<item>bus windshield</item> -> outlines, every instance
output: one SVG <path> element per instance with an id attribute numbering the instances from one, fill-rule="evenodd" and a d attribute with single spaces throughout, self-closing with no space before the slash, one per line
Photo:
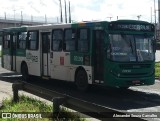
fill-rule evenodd
<path id="1" fill-rule="evenodd" d="M 114 61 L 126 62 L 131 61 L 140 61 L 138 62 L 147 61 L 152 61 L 154 60 L 153 43 L 153 36 L 139 35 L 135 35 L 117 34 L 111 34 L 109 35 L 110 39 L 110 46 L 107 51 L 107 57 Z"/>

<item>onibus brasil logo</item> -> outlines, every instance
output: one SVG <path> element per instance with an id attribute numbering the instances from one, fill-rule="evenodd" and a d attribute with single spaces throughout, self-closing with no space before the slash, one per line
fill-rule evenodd
<path id="1" fill-rule="evenodd" d="M 3 112 L 5 113 L 1 113 L 1 118 L 6 118 L 4 119 L 9 118 L 42 118 L 42 114 L 40 113 L 15 113 Z"/>

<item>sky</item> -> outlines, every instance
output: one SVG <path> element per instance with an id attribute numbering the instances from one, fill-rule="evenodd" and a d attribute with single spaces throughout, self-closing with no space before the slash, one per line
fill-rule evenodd
<path id="1" fill-rule="evenodd" d="M 137 20 L 139 18 L 136 16 L 140 16 L 139 19 L 142 20 L 150 22 L 154 22 L 155 21 L 154 10 L 154 0 L 74 0 L 70 0 L 71 5 L 71 9 L 72 21 L 76 21 L 77 22 L 82 21 L 103 20 L 108 20 L 106 21 L 121 19 L 133 19 Z M 21 13 L 22 15 L 24 20 L 28 19 L 34 21 L 38 20 L 50 22 L 49 21 L 55 22 L 60 21 L 60 15 L 59 0 L 5 0 L 1 0 L 0 9 L 0 18 L 5 18 L 5 14 L 7 19 L 21 19 Z M 65 19 L 64 10 L 64 0 L 60 0 L 62 1 L 63 13 L 63 19 Z M 158 0 L 155 0 L 156 2 L 156 10 L 158 10 L 157 5 L 158 7 Z M 67 12 L 68 10 L 68 0 L 66 0 L 67 6 Z M 45 18 L 46 15 L 46 20 Z"/>

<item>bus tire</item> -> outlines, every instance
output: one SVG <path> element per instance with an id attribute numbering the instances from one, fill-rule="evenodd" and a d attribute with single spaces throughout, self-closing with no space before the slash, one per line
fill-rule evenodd
<path id="1" fill-rule="evenodd" d="M 76 74 L 75 83 L 77 87 L 77 89 L 83 92 L 87 91 L 87 90 L 89 86 L 88 82 L 87 73 L 86 74 L 85 70 L 80 69 Z"/>
<path id="2" fill-rule="evenodd" d="M 23 63 L 21 67 L 22 80 L 28 82 L 26 81 L 30 81 L 29 80 L 28 68 L 26 64 L 26 63 Z"/>

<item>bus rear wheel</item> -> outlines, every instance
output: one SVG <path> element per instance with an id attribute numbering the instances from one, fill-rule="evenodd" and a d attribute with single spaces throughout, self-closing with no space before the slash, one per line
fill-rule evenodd
<path id="1" fill-rule="evenodd" d="M 21 67 L 22 79 L 22 80 L 27 81 L 29 80 L 28 68 L 26 64 L 24 62 Z"/>
<path id="2" fill-rule="evenodd" d="M 79 70 L 76 75 L 75 82 L 78 89 L 79 90 L 83 92 L 87 91 L 87 90 L 89 86 L 86 72 L 83 70 Z"/>

